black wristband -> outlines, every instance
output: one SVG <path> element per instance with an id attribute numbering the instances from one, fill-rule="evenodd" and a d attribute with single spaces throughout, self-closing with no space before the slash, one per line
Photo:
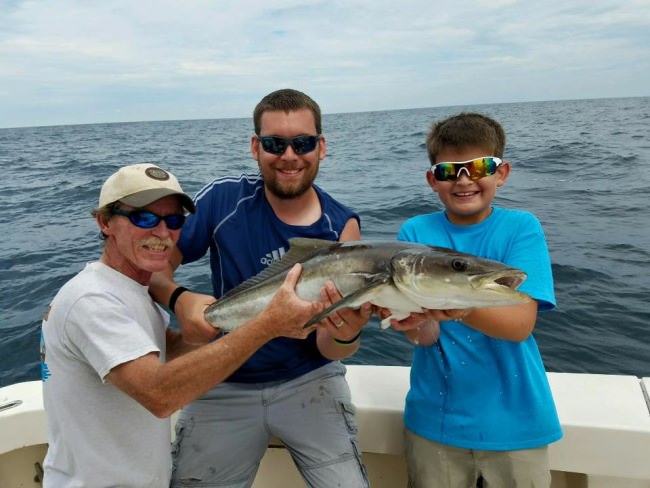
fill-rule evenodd
<path id="1" fill-rule="evenodd" d="M 343 345 L 348 345 L 352 344 L 357 341 L 360 338 L 361 332 L 360 330 L 359 332 L 355 337 L 351 339 L 346 341 L 337 339 L 336 338 L 332 339 L 338 344 Z"/>
<path id="2" fill-rule="evenodd" d="M 176 302 L 180 295 L 184 292 L 189 291 L 186 287 L 178 286 L 172 293 L 170 297 L 169 302 L 168 308 L 173 312 L 175 313 L 175 308 Z"/>

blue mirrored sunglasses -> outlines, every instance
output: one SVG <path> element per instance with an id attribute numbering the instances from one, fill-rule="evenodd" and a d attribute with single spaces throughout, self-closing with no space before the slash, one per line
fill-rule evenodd
<path id="1" fill-rule="evenodd" d="M 264 151 L 277 155 L 283 155 L 289 145 L 291 146 L 295 154 L 300 155 L 311 152 L 315 149 L 320 138 L 320 135 L 303 135 L 291 138 L 286 138 L 275 136 L 257 136 L 257 137 L 261 144 Z"/>
<path id="2" fill-rule="evenodd" d="M 160 216 L 149 211 L 135 210 L 124 210 L 117 208 L 111 208 L 111 215 L 118 215 L 127 217 L 132 224 L 140 228 L 148 229 L 155 228 L 163 219 L 168 229 L 173 230 L 177 230 L 181 228 L 185 220 L 185 215 L 179 214 L 173 214 L 164 216 Z"/>
<path id="3" fill-rule="evenodd" d="M 458 179 L 464 170 L 467 175 L 470 179 L 475 181 L 487 176 L 495 174 L 497 169 L 503 162 L 499 157 L 482 157 L 462 162 L 443 162 L 434 164 L 431 168 L 431 170 L 438 181 L 453 181 Z"/>

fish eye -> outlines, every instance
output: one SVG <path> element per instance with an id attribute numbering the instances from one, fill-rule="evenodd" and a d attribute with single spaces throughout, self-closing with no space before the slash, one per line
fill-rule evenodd
<path id="1" fill-rule="evenodd" d="M 451 267 L 454 271 L 458 271 L 461 272 L 466 270 L 467 268 L 467 262 L 464 260 L 459 258 L 455 258 L 451 260 Z"/>

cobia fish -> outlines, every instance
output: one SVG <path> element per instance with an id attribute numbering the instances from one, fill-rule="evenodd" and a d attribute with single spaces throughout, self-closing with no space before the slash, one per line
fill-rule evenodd
<path id="1" fill-rule="evenodd" d="M 515 290 L 526 278 L 525 272 L 497 262 L 443 248 L 398 241 L 357 241 L 339 242 L 302 238 L 292 238 L 288 253 L 268 268 L 230 291 L 206 309 L 205 318 L 210 324 L 227 332 L 235 329 L 261 312 L 268 304 L 284 280 L 286 273 L 295 263 L 301 262 L 303 269 L 295 291 L 305 300 L 319 300 L 321 289 L 327 280 L 333 281 L 343 298 L 311 319 L 304 327 L 314 324 L 343 307 L 357 308 L 366 302 L 389 309 L 392 315 L 382 321 L 382 327 L 387 327 L 391 318 L 401 319 L 424 308 L 433 309 L 458 309 L 512 305 L 531 301 L 529 296 Z"/>

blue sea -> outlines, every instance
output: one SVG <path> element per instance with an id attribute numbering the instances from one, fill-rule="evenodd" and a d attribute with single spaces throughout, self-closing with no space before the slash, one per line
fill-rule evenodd
<path id="1" fill-rule="evenodd" d="M 512 162 L 512 173 L 505 187 L 497 193 L 497 206 L 526 209 L 537 215 L 544 227 L 552 259 L 558 305 L 557 310 L 541 314 L 534 333 L 548 371 L 650 376 L 650 97 L 443 107 L 324 115 L 323 130 L 328 142 L 328 155 L 322 163 L 317 182 L 332 195 L 360 213 L 364 239 L 393 239 L 401 223 L 411 216 L 440 209 L 440 203 L 424 181 L 428 164 L 424 141 L 431 122 L 462 111 L 476 111 L 498 118 L 508 135 L 505 158 Z M 103 180 L 121 165 L 152 160 L 176 174 L 191 195 L 214 177 L 257 171 L 249 152 L 252 118 L 191 120 L 0 129 L 0 275 L 3 281 L 0 296 L 0 386 L 39 378 L 39 329 L 44 310 L 60 286 L 102 252 L 97 227 L 90 215 Z M 401 335 L 372 323 L 364 332 L 362 347 L 349 364 L 408 365 L 413 351 Z M 204 260 L 181 268 L 178 281 L 195 290 L 210 293 L 208 263 Z"/>

